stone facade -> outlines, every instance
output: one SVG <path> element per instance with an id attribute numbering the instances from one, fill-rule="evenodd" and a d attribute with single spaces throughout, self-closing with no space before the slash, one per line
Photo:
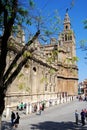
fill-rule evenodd
<path id="1" fill-rule="evenodd" d="M 30 102 L 28 103 L 35 102 L 40 102 L 44 100 L 47 100 L 59 98 L 70 96 L 73 96 L 78 94 L 78 68 L 75 61 L 73 60 L 76 56 L 75 43 L 75 38 L 73 30 L 71 28 L 70 18 L 69 17 L 67 13 L 66 13 L 64 21 L 64 28 L 62 32 L 60 34 L 58 39 L 52 38 L 51 37 L 50 44 L 42 45 L 41 45 L 37 39 L 30 47 L 36 48 L 36 49 L 33 54 L 34 59 L 29 59 L 26 65 L 24 66 L 19 74 L 15 80 L 11 85 L 8 90 L 6 100 L 6 105 L 10 105 L 11 106 L 19 104 L 21 102 Z M 9 52 L 7 61 L 9 66 L 10 63 L 12 59 L 15 55 L 15 51 L 14 49 Z M 13 41 L 11 42 L 15 42 L 15 47 L 16 45 L 19 50 L 24 46 L 17 43 L 17 39 L 15 39 L 12 37 L 9 39 Z M 24 45 L 24 40 L 23 43 Z"/>

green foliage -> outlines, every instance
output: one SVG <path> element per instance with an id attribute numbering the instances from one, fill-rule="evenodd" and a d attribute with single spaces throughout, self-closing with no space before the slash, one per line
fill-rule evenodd
<path id="1" fill-rule="evenodd" d="M 85 48 L 86 46 L 87 40 L 81 40 L 80 42 L 80 46 L 81 48 Z"/>
<path id="2" fill-rule="evenodd" d="M 87 18 L 84 22 L 83 20 L 84 26 L 84 28 L 87 29 Z"/>
<path id="3" fill-rule="evenodd" d="M 47 84 L 47 78 L 46 77 L 42 77 L 40 80 L 40 83 L 46 82 Z"/>
<path id="4" fill-rule="evenodd" d="M 29 3 L 32 8 L 33 6 L 34 8 L 35 4 L 33 0 L 29 0 Z"/>
<path id="5" fill-rule="evenodd" d="M 49 57 L 45 60 L 50 64 L 52 63 L 52 57 Z"/>
<path id="6" fill-rule="evenodd" d="M 25 51 L 23 55 L 23 57 L 26 57 L 24 58 L 31 56 L 31 53 L 27 51 Z"/>
<path id="7" fill-rule="evenodd" d="M 80 61 L 79 60 L 79 58 L 77 57 L 72 57 L 72 63 Z"/>
<path id="8" fill-rule="evenodd" d="M 25 75 L 22 73 L 20 73 L 18 77 L 19 78 L 20 78 Z"/>
<path id="9" fill-rule="evenodd" d="M 44 32 L 46 36 L 50 36 L 52 33 L 53 32 L 49 30 L 45 30 Z"/>
<path id="10" fill-rule="evenodd" d="M 80 60 L 79 59 L 78 57 L 73 57 L 71 58 L 67 58 L 66 60 L 68 64 L 68 65 L 72 63 L 73 65 Z"/>
<path id="11" fill-rule="evenodd" d="M 51 68 L 49 71 L 49 72 L 52 76 L 56 71 L 55 70 Z"/>
<path id="12" fill-rule="evenodd" d="M 14 67 L 17 67 L 18 64 L 16 63 L 15 62 Z"/>
<path id="13" fill-rule="evenodd" d="M 19 87 L 19 90 L 22 90 L 29 93 L 30 91 L 30 87 L 26 86 L 24 83 L 20 83 L 18 87 Z"/>
<path id="14" fill-rule="evenodd" d="M 33 0 L 27 0 L 26 2 L 18 0 L 18 5 L 15 7 L 16 11 L 16 15 L 14 24 L 13 28 L 13 32 L 17 31 L 17 25 L 21 25 L 23 28 L 25 24 L 27 24 L 31 26 L 32 24 L 33 15 L 31 15 L 33 10 L 35 6 L 35 4 Z M 3 30 L 7 25 L 10 19 L 11 19 L 15 16 L 13 15 L 14 11 L 13 8 L 14 4 L 14 0 L 8 1 L 10 0 L 5 1 L 7 0 L 1 0 L 0 3 L 2 6 L 0 6 L 1 7 L 0 10 L 0 31 L 1 31 L 0 33 L 3 33 Z"/>
<path id="15" fill-rule="evenodd" d="M 56 56 L 54 57 L 58 56 L 58 50 L 53 50 L 52 52 L 52 56 Z"/>
<path id="16" fill-rule="evenodd" d="M 27 87 L 26 86 L 25 91 L 29 93 L 30 91 L 30 87 Z"/>
<path id="17" fill-rule="evenodd" d="M 20 82 L 19 87 L 20 90 L 24 89 L 24 85 L 25 84 L 21 83 Z"/>
<path id="18" fill-rule="evenodd" d="M 54 63 L 56 59 L 57 61 L 58 56 L 58 52 L 59 54 L 58 50 L 52 50 L 49 58 L 48 56 L 46 60 L 50 65 L 53 61 Z"/>

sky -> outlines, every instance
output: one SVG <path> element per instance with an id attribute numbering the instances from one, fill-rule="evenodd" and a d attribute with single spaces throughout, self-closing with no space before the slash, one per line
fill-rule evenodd
<path id="1" fill-rule="evenodd" d="M 53 11 L 57 9 L 62 20 L 64 20 L 65 15 L 67 7 L 69 9 L 68 12 L 70 19 L 71 23 L 71 27 L 73 30 L 75 34 L 76 42 L 76 54 L 79 59 L 78 63 L 77 63 L 79 71 L 78 70 L 78 74 L 79 82 L 80 82 L 86 79 L 87 79 L 87 62 L 84 58 L 86 55 L 86 51 L 81 51 L 83 50 L 79 49 L 80 41 L 83 40 L 87 40 L 87 30 L 83 28 L 85 27 L 84 26 L 83 22 L 87 17 L 87 0 L 35 0 L 36 6 L 41 9 L 44 15 L 45 15 L 50 12 L 53 16 Z M 72 5 L 74 6 L 71 6 Z"/>

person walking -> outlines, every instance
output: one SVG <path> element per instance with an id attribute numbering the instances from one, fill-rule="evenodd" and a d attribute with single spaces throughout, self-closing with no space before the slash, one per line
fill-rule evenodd
<path id="1" fill-rule="evenodd" d="M 42 105 L 40 105 L 39 111 L 39 115 L 41 115 L 42 109 Z"/>
<path id="2" fill-rule="evenodd" d="M 14 124 L 15 128 L 17 128 L 19 123 L 20 116 L 19 115 L 17 111 L 16 116 L 16 118 Z"/>
<path id="3" fill-rule="evenodd" d="M 42 106 L 42 111 L 44 111 L 45 105 L 45 103 L 43 103 Z"/>
<path id="4" fill-rule="evenodd" d="M 15 114 L 12 110 L 11 116 L 11 120 L 12 126 L 14 126 L 15 116 Z"/>
<path id="5" fill-rule="evenodd" d="M 81 113 L 79 114 L 81 114 L 81 118 L 82 126 L 86 125 L 85 124 L 85 113 L 83 109 L 82 109 Z"/>
<path id="6" fill-rule="evenodd" d="M 78 125 L 79 117 L 78 111 L 76 109 L 75 112 L 75 120 L 77 125 Z"/>
<path id="7" fill-rule="evenodd" d="M 85 112 L 85 117 L 87 122 L 87 109 Z"/>

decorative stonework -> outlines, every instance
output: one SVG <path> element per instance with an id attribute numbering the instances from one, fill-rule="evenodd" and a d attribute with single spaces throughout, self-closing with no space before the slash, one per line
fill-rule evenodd
<path id="1" fill-rule="evenodd" d="M 68 14 L 66 14 L 64 21 L 64 29 L 62 33 L 60 35 L 58 40 L 57 40 L 54 38 L 52 38 L 50 44 L 48 45 L 39 45 L 41 44 L 37 41 L 31 46 L 36 48 L 38 49 L 34 51 L 33 55 L 33 59 L 29 59 L 29 60 L 25 66 L 24 66 L 14 82 L 11 85 L 7 93 L 7 99 L 5 100 L 8 100 L 7 104 L 11 103 L 9 104 L 15 105 L 19 103 L 20 102 L 31 102 L 40 101 L 44 100 L 44 96 L 45 94 L 45 99 L 54 98 L 61 94 L 66 95 L 73 95 L 71 96 L 77 95 L 78 85 L 78 68 L 75 62 L 72 64 L 70 60 L 72 57 L 76 56 L 75 49 L 75 39 L 73 31 L 71 30 L 70 21 Z M 10 59 L 15 56 L 15 52 L 14 54 L 15 49 L 17 49 L 19 50 L 23 48 L 23 45 L 18 44 L 12 36 L 9 40 L 11 41 L 9 42 L 15 43 L 14 46 L 11 51 L 9 51 L 8 55 L 8 59 Z M 51 58 L 51 56 L 53 56 L 53 61 Z M 51 60 L 49 63 L 48 59 Z M 57 53 L 54 55 L 55 51 Z M 8 60 L 6 61 L 9 63 L 10 63 Z M 12 56 L 11 54 L 12 52 Z"/>

